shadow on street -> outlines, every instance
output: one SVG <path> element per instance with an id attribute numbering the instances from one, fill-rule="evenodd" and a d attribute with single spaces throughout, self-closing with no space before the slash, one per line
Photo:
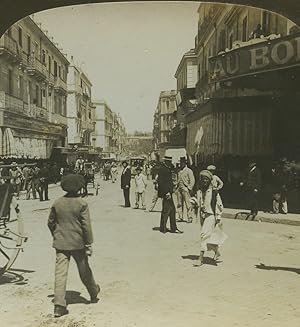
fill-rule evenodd
<path id="1" fill-rule="evenodd" d="M 0 277 L 0 285 L 8 284 L 23 285 L 24 285 L 28 284 L 28 280 L 24 278 L 24 276 L 17 273 L 31 273 L 36 272 L 32 270 L 14 269 L 10 269 L 10 270 L 6 272 L 1 276 Z"/>
<path id="2" fill-rule="evenodd" d="M 87 299 L 80 295 L 81 293 L 77 291 L 74 291 L 70 290 L 66 292 L 66 301 L 68 305 L 77 304 L 88 304 L 91 302 L 87 300 Z M 54 298 L 54 294 L 50 294 L 52 295 L 48 295 L 48 299 L 49 298 Z M 52 301 L 53 303 L 54 299 Z"/>
<path id="3" fill-rule="evenodd" d="M 271 270 L 276 271 L 280 270 L 282 271 L 293 272 L 297 274 L 300 274 L 300 268 L 285 267 L 277 266 L 269 266 L 262 264 L 264 263 L 259 263 L 261 264 L 254 266 L 258 269 L 265 270 Z"/>

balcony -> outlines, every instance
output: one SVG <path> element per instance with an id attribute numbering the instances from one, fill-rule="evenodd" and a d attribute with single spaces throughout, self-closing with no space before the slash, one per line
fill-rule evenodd
<path id="1" fill-rule="evenodd" d="M 17 42 L 6 34 L 4 34 L 0 39 L 0 56 L 3 55 L 7 57 L 7 59 L 14 63 L 19 63 L 20 61 L 19 51 L 18 47 Z"/>
<path id="2" fill-rule="evenodd" d="M 67 94 L 67 86 L 66 82 L 62 80 L 62 79 L 58 77 L 54 77 L 54 90 L 58 93 L 65 95 Z"/>
<path id="3" fill-rule="evenodd" d="M 33 56 L 30 56 L 28 59 L 28 66 L 27 71 L 28 69 L 28 74 L 36 78 L 37 80 L 42 81 L 48 78 L 48 72 L 46 66 L 38 59 Z"/>
<path id="4" fill-rule="evenodd" d="M 34 104 L 28 104 L 23 102 L 22 100 L 12 96 L 5 94 L 5 92 L 0 92 L 0 108 L 6 110 L 10 113 L 14 113 L 26 116 L 32 118 L 34 118 L 48 121 L 48 114 L 47 109 L 43 108 L 40 107 Z"/>

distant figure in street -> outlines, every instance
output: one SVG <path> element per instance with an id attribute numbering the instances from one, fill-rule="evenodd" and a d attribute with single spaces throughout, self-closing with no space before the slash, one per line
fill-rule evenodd
<path id="1" fill-rule="evenodd" d="M 78 174 L 70 174 L 62 178 L 61 187 L 67 193 L 55 201 L 51 209 L 48 221 L 48 226 L 53 237 L 53 246 L 56 251 L 55 280 L 54 293 L 54 317 L 59 317 L 68 314 L 67 305 L 65 297 L 69 263 L 72 256 L 75 259 L 81 280 L 87 289 L 90 296 L 90 303 L 98 303 L 97 297 L 100 291 L 100 287 L 95 281 L 88 262 L 88 256 L 92 256 L 92 248 L 93 238 L 88 205 L 80 196 L 78 192 L 84 185 L 84 178 Z"/>
<path id="2" fill-rule="evenodd" d="M 130 195 L 131 177 L 131 171 L 130 167 L 127 162 L 128 161 L 123 161 L 122 166 L 123 166 L 123 170 L 121 176 L 121 188 L 123 191 L 125 203 L 125 207 L 131 207 L 130 200 Z"/>
<path id="3" fill-rule="evenodd" d="M 75 169 L 77 173 L 83 171 L 84 167 L 84 160 L 82 156 L 79 156 L 77 160 L 76 161 L 75 165 Z"/>
<path id="4" fill-rule="evenodd" d="M 33 168 L 29 166 L 25 166 L 23 170 L 23 174 L 25 181 L 24 180 L 24 185 L 26 193 L 26 200 L 29 200 L 30 198 L 30 193 L 32 189 L 33 172 Z"/>
<path id="5" fill-rule="evenodd" d="M 257 166 L 255 161 L 251 161 L 249 164 L 249 168 L 247 178 L 245 182 L 241 182 L 240 184 L 241 186 L 246 188 L 246 189 L 248 208 L 250 210 L 250 214 L 246 217 L 246 221 L 248 219 L 254 220 L 258 213 L 259 202 L 259 198 L 261 187 L 261 174 L 260 170 Z"/>
<path id="6" fill-rule="evenodd" d="M 187 161 L 185 157 L 180 157 L 180 168 L 178 172 L 177 185 L 177 196 L 178 202 L 177 206 L 179 218 L 179 220 L 184 221 L 183 217 L 184 207 L 185 205 L 187 212 L 187 222 L 192 222 L 193 218 L 192 211 L 192 207 L 190 201 L 191 195 L 195 182 L 193 171 L 187 167 Z"/>
<path id="7" fill-rule="evenodd" d="M 205 251 L 213 250 L 215 253 L 214 259 L 218 259 L 220 255 L 219 246 L 223 244 L 227 237 L 222 231 L 221 216 L 223 210 L 223 206 L 221 198 L 217 190 L 214 190 L 212 184 L 213 176 L 210 171 L 206 170 L 200 171 L 199 189 L 197 192 L 197 198 L 199 209 L 198 214 L 199 212 L 201 226 L 200 237 L 201 238 L 200 253 L 198 265 L 201 266 L 203 263 L 203 259 Z"/>
<path id="8" fill-rule="evenodd" d="M 39 174 L 40 184 L 40 191 L 39 193 L 40 197 L 40 201 L 47 201 L 49 200 L 48 193 L 49 177 L 49 165 L 48 165 L 45 163 L 44 163 L 41 169 Z"/>
<path id="9" fill-rule="evenodd" d="M 207 168 L 207 170 L 211 172 L 213 176 L 212 183 L 213 189 L 218 191 L 222 189 L 224 185 L 224 184 L 220 177 L 215 174 L 216 170 L 216 166 L 212 165 L 209 165 Z"/>
<path id="10" fill-rule="evenodd" d="M 169 218 L 170 218 L 170 233 L 183 233 L 177 228 L 176 219 L 176 209 L 174 204 L 173 197 L 174 186 L 172 172 L 173 165 L 172 164 L 172 157 L 164 156 L 164 161 L 160 168 L 159 168 L 157 181 L 158 183 L 158 197 L 162 198 L 162 208 L 160 224 L 160 232 L 165 233 L 168 231 L 166 225 Z"/>
<path id="11" fill-rule="evenodd" d="M 37 192 L 38 194 L 40 199 L 40 188 L 41 184 L 40 179 L 40 168 L 35 164 L 34 168 L 33 169 L 32 186 L 32 191 L 33 199 L 37 199 Z"/>
<path id="12" fill-rule="evenodd" d="M 135 177 L 134 176 L 135 186 L 135 190 L 136 198 L 135 209 L 137 209 L 139 208 L 140 200 L 142 203 L 142 209 L 144 210 L 146 209 L 145 196 L 147 185 L 147 180 L 146 176 L 142 173 L 142 169 L 141 167 L 137 167 L 136 170 L 137 173 Z"/>
<path id="13" fill-rule="evenodd" d="M 21 170 L 16 162 L 12 162 L 11 167 L 9 171 L 9 176 L 10 174 L 11 181 L 10 181 L 13 186 L 14 192 L 16 194 L 16 198 L 18 201 L 20 194 L 20 193 L 22 186 L 23 175 Z"/>
<path id="14" fill-rule="evenodd" d="M 112 183 L 115 183 L 117 179 L 117 177 L 118 171 L 117 166 L 115 162 L 113 162 L 111 166 L 111 173 L 112 179 Z"/>

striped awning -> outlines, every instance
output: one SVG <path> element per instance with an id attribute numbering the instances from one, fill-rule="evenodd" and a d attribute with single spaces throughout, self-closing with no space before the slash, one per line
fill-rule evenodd
<path id="1" fill-rule="evenodd" d="M 22 137 L 18 134 L 14 134 L 14 131 L 10 128 L 1 128 L 0 139 L 0 143 L 1 147 L 0 150 L 0 157 L 5 158 L 20 158 L 41 159 L 45 159 L 48 157 L 47 148 L 47 140 L 43 139 L 26 137 Z"/>
<path id="2" fill-rule="evenodd" d="M 271 128 L 271 110 L 263 110 L 254 112 L 213 112 L 197 120 L 190 122 L 187 127 L 187 150 L 190 155 L 197 153 L 207 155 L 235 155 L 242 156 L 265 155 L 272 153 L 273 147 Z"/>

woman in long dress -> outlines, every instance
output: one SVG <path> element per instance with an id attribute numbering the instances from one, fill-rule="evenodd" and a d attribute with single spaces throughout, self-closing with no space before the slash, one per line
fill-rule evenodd
<path id="1" fill-rule="evenodd" d="M 220 256 L 219 247 L 223 244 L 227 237 L 225 233 L 222 230 L 221 216 L 223 211 L 223 206 L 221 198 L 218 191 L 214 190 L 212 184 L 213 176 L 210 171 L 204 170 L 200 172 L 199 190 L 197 192 L 197 199 L 199 208 L 198 213 L 200 220 L 201 228 L 200 233 L 201 243 L 200 247 L 199 266 L 203 265 L 203 259 L 205 251 L 215 251 L 214 259 L 217 260 Z"/>

